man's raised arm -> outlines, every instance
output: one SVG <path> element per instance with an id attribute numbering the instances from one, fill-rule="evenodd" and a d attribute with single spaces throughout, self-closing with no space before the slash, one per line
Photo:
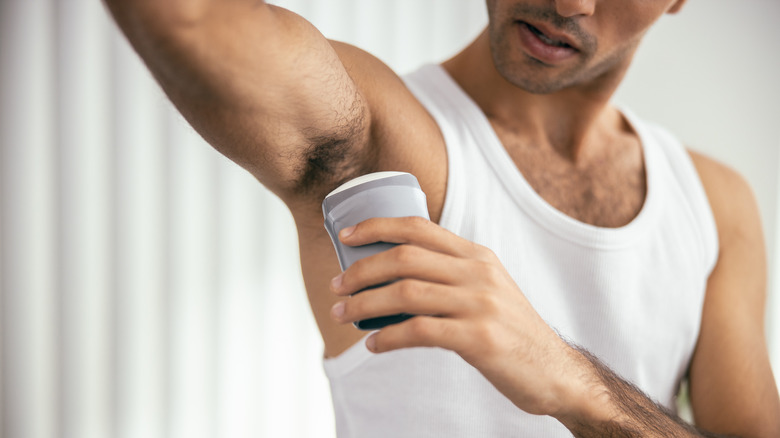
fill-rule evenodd
<path id="1" fill-rule="evenodd" d="M 319 199 L 327 188 L 365 168 L 371 118 L 364 98 L 345 68 L 333 46 L 311 24 L 292 12 L 254 0 L 104 0 L 115 19 L 171 100 L 197 131 L 216 149 L 248 170 L 265 185 L 286 201 L 309 196 Z"/>

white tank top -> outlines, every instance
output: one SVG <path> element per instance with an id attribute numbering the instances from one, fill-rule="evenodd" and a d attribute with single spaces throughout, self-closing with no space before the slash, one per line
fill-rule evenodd
<path id="1" fill-rule="evenodd" d="M 553 208 L 530 187 L 503 147 L 484 114 L 439 65 L 428 65 L 404 78 L 407 85 L 438 123 L 446 143 L 449 170 L 446 197 L 440 224 L 455 233 L 492 249 L 543 319 L 567 339 L 589 350 L 625 379 L 632 382 L 652 398 L 674 411 L 679 384 L 689 365 L 698 336 L 706 281 L 717 259 L 718 245 L 715 223 L 700 180 L 684 147 L 664 129 L 636 119 L 630 112 L 622 111 L 641 139 L 649 188 L 642 210 L 632 222 L 621 228 L 602 228 L 582 223 Z M 330 382 L 339 438 L 388 437 L 571 437 L 570 433 L 553 418 L 523 413 L 499 393 L 483 376 L 453 352 L 434 348 L 417 348 L 374 355 L 360 341 L 338 357 L 324 360 L 324 367 Z"/>

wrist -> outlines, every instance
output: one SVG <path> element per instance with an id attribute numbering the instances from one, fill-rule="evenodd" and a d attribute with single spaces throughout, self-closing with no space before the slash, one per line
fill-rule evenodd
<path id="1" fill-rule="evenodd" d="M 570 376 L 568 384 L 562 385 L 560 398 L 561 402 L 558 410 L 551 415 L 569 429 L 574 430 L 582 426 L 602 424 L 619 421 L 621 413 L 615 404 L 610 389 L 600 373 L 586 354 L 573 347 L 571 349 L 573 365 L 571 371 L 566 374 Z"/>

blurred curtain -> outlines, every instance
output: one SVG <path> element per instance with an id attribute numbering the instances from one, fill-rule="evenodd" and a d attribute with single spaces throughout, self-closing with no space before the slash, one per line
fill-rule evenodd
<path id="1" fill-rule="evenodd" d="M 0 432 L 3 438 L 326 437 L 335 435 L 328 385 L 321 368 L 322 345 L 307 304 L 298 265 L 296 236 L 290 215 L 281 203 L 244 171 L 216 153 L 197 136 L 168 102 L 97 0 L 0 0 Z M 308 17 L 329 37 L 354 42 L 374 52 L 401 72 L 427 60 L 442 59 L 475 35 L 485 18 L 482 1 L 319 1 L 277 2 Z"/>

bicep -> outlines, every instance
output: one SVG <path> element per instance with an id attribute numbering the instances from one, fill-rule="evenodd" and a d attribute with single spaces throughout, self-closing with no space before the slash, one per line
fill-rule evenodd
<path id="1" fill-rule="evenodd" d="M 780 404 L 769 360 L 764 332 L 764 318 L 766 295 L 766 259 L 759 213 L 751 192 L 745 181 L 731 170 L 700 156 L 693 156 L 708 194 L 718 227 L 720 250 L 718 261 L 708 281 L 702 317 L 701 331 L 691 366 L 689 379 L 692 405 L 697 426 L 713 432 L 734 434 L 738 436 L 772 436 L 779 432 Z"/>
<path id="2" fill-rule="evenodd" d="M 153 18 L 117 20 L 170 99 L 198 132 L 219 151 L 248 170 L 267 186 L 282 196 L 301 190 L 301 184 L 311 180 L 312 171 L 338 178 L 337 174 L 347 172 L 364 157 L 370 122 L 370 113 L 363 97 L 330 43 L 308 22 L 290 11 L 252 1 L 217 2 L 193 16 L 159 21 Z"/>

